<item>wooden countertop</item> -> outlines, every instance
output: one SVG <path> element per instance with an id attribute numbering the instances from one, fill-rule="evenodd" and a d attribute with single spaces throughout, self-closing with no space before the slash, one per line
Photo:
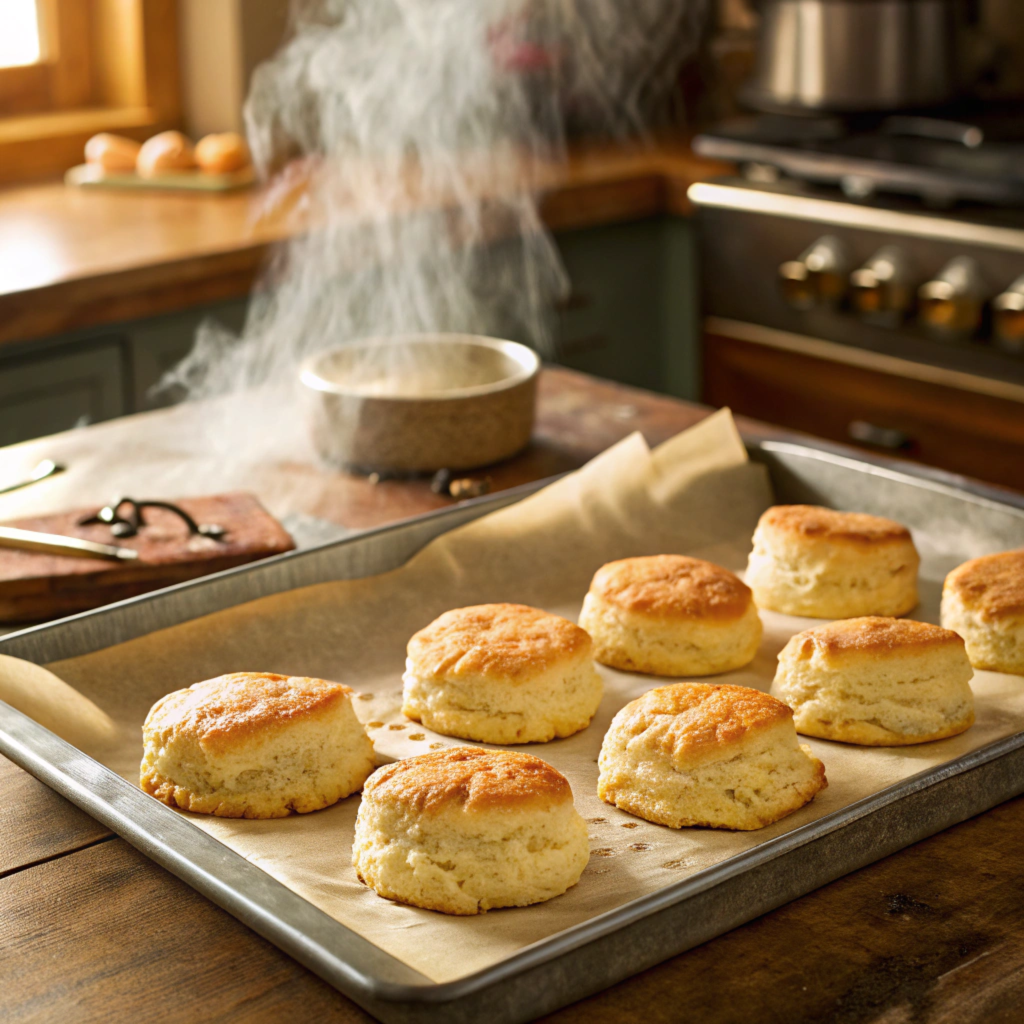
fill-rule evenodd
<path id="1" fill-rule="evenodd" d="M 706 1024 L 763 1021 L 851 1024 L 978 1024 L 1019 1019 L 1024 987 L 1024 881 L 1018 853 L 1024 840 L 1024 799 L 1016 799 L 862 870 L 548 1018 L 559 1024 L 669 1024 L 685 1017 Z M 193 1022 L 197 1020 L 367 1022 L 372 1018 L 312 974 L 8 761 L 0 757 L 0 922 L 5 984 L 0 987 L 0 1016 L 9 1021 Z M 542 380 L 536 444 L 492 476 L 502 488 L 575 466 L 637 428 L 656 444 L 708 414 L 699 407 L 561 370 L 547 370 Z M 0 450 L 0 479 L 46 455 L 68 461 L 68 474 L 2 500 L 5 519 L 15 496 L 23 506 L 56 500 L 52 489 L 68 483 L 106 499 L 125 475 L 164 494 L 170 434 L 181 411 L 170 409 Z M 445 504 L 422 483 L 379 484 L 307 467 L 275 466 L 248 482 L 278 513 L 292 509 L 331 517 L 349 526 L 383 523 Z M 300 500 L 285 497 L 294 483 L 320 479 Z M 741 428 L 754 435 L 767 429 L 745 421 Z M 184 466 L 204 476 L 209 466 Z"/>
<path id="2" fill-rule="evenodd" d="M 262 212 L 264 193 L 259 189 L 217 194 L 82 190 L 49 183 L 0 190 L 0 344 L 150 316 L 246 294 L 271 245 L 296 229 L 291 204 L 278 205 L 272 213 Z M 645 149 L 581 148 L 574 151 L 565 167 L 551 173 L 542 202 L 543 219 L 555 231 L 671 213 L 688 214 L 687 188 L 693 181 L 725 172 L 728 166 L 696 157 L 684 143 Z"/>

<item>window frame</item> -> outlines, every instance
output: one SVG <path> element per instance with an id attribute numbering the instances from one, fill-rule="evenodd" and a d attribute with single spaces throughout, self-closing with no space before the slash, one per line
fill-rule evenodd
<path id="1" fill-rule="evenodd" d="M 167 128 L 180 126 L 177 0 L 38 0 L 43 56 L 36 64 L 0 68 L 0 185 L 57 174 L 82 161 L 84 142 L 96 132 L 114 131 L 141 139 Z"/>
<path id="2" fill-rule="evenodd" d="M 0 118 L 43 113 L 82 106 L 88 103 L 92 92 L 93 37 L 96 8 L 86 0 L 67 0 L 62 4 L 55 0 L 36 0 L 42 53 L 39 60 L 32 64 L 0 67 Z"/>

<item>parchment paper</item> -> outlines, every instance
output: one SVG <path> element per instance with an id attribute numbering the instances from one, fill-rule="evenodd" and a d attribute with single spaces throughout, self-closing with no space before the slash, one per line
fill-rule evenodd
<path id="1" fill-rule="evenodd" d="M 85 656 L 53 664 L 50 668 L 116 719 L 121 739 L 102 759 L 126 778 L 137 783 L 143 718 L 153 702 L 164 693 L 223 672 L 255 669 L 346 681 L 362 693 L 356 704 L 382 762 L 464 742 L 434 734 L 400 715 L 402 675 L 407 637 L 449 608 L 490 601 L 512 601 L 535 605 L 575 619 L 593 572 L 608 559 L 672 551 L 704 557 L 737 571 L 743 569 L 756 519 L 772 500 L 764 470 L 750 463 L 728 413 L 722 411 L 651 453 L 639 435 L 631 436 L 576 473 L 530 498 L 440 537 L 402 568 L 374 578 L 323 584 L 253 602 Z M 830 787 L 805 808 L 762 831 L 737 833 L 702 829 L 670 830 L 620 812 L 596 799 L 597 755 L 610 719 L 625 703 L 665 680 L 601 669 L 607 692 L 590 728 L 566 740 L 522 747 L 556 765 L 570 780 L 579 810 L 590 822 L 592 858 L 577 887 L 549 903 L 466 918 L 449 917 L 384 901 L 358 882 L 349 860 L 358 795 L 318 813 L 270 821 L 226 820 L 188 814 L 189 819 L 335 918 L 438 983 L 480 970 L 547 936 L 692 874 L 927 768 L 1024 728 L 1024 680 L 990 673 L 976 673 L 977 724 L 961 737 L 913 747 L 872 750 L 811 739 L 810 745 L 825 764 Z M 767 690 L 774 675 L 777 653 L 790 636 L 813 622 L 764 612 L 765 638 L 752 666 L 717 678 Z M 922 619 L 937 622 L 939 583 L 957 559 L 924 550 Z"/>

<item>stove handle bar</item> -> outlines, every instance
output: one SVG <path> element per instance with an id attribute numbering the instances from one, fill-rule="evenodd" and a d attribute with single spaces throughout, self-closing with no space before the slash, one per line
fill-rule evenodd
<path id="1" fill-rule="evenodd" d="M 957 143 L 971 149 L 979 147 L 984 141 L 984 132 L 979 126 L 944 119 L 920 116 L 894 115 L 884 119 L 880 126 L 880 132 L 892 136 L 904 136 Z"/>

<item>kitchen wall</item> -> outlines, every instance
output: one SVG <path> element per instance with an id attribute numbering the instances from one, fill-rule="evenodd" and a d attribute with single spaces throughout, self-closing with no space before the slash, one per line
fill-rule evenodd
<path id="1" fill-rule="evenodd" d="M 185 131 L 196 138 L 206 133 L 242 129 L 242 108 L 253 68 L 274 53 L 283 38 L 287 25 L 289 0 L 179 0 L 179 21 L 183 117 Z"/>
<path id="2" fill-rule="evenodd" d="M 290 0 L 179 0 L 184 129 L 194 136 L 213 131 L 240 130 L 242 123 L 241 111 L 253 68 L 273 53 L 285 34 Z M 693 72 L 703 80 L 695 91 L 700 95 L 692 113 L 697 121 L 708 121 L 737 114 L 736 90 L 754 67 L 758 17 L 754 0 L 716 0 L 715 25 L 702 56 Z M 1024 17 L 1021 0 L 978 0 L 981 31 L 971 47 L 970 63 L 988 67 L 981 90 L 986 97 L 1024 96 Z"/>

